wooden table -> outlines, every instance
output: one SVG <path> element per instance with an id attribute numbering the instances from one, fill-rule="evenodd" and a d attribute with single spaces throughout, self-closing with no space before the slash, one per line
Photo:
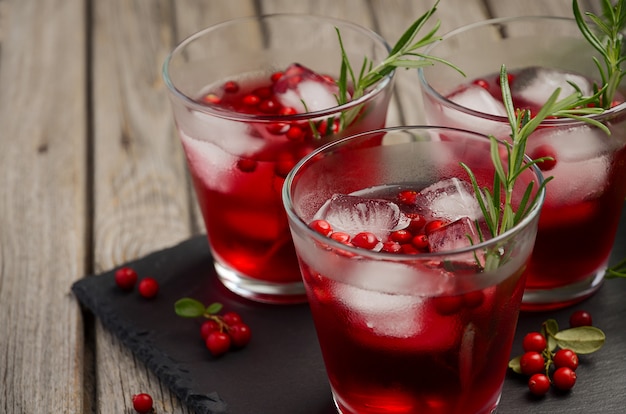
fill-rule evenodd
<path id="1" fill-rule="evenodd" d="M 181 148 L 175 135 L 166 89 L 161 76 L 161 66 L 168 52 L 183 38 L 205 26 L 238 16 L 277 12 L 306 12 L 344 18 L 374 29 L 392 43 L 411 22 L 433 4 L 435 0 L 318 0 L 314 1 L 178 0 L 1 0 L 0 5 L 0 240 L 0 413 L 131 413 L 130 397 L 140 389 L 156 398 L 158 413 L 189 413 L 174 395 L 89 313 L 83 311 L 70 291 L 71 283 L 87 274 L 97 273 L 186 239 L 203 231 Z M 531 14 L 570 15 L 571 0 L 442 0 L 438 12 L 442 33 L 463 24 L 496 16 Z M 420 123 L 420 98 L 415 74 L 400 72 L 388 120 L 389 125 Z"/>

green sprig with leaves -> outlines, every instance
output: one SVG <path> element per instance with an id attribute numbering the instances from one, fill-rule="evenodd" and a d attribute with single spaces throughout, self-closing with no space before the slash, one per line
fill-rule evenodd
<path id="1" fill-rule="evenodd" d="M 425 35 L 417 40 L 416 38 L 437 9 L 438 0 L 434 6 L 416 20 L 401 36 L 385 59 L 375 66 L 371 60 L 365 57 L 358 72 L 353 69 L 344 46 L 340 31 L 337 28 L 337 34 L 341 50 L 342 58 L 340 73 L 337 82 L 339 92 L 336 98 L 339 106 L 361 98 L 373 86 L 399 68 L 412 69 L 432 65 L 437 62 L 447 65 L 462 73 L 460 69 L 445 60 L 422 53 L 418 50 L 442 39 L 436 35 L 440 25 L 440 21 L 436 22 L 431 30 Z M 353 122 L 360 112 L 361 105 L 342 113 L 340 120 L 340 130 L 342 130 Z"/>
<path id="2" fill-rule="evenodd" d="M 584 116 L 603 112 L 603 108 L 587 107 L 588 103 L 593 101 L 597 96 L 585 97 L 578 87 L 572 94 L 558 101 L 561 89 L 556 89 L 534 117 L 528 109 L 515 109 L 513 102 L 506 69 L 503 64 L 500 73 L 500 80 L 503 100 L 511 130 L 510 141 L 503 142 L 506 148 L 506 164 L 501 158 L 499 148 L 501 141 L 491 134 L 491 157 L 495 170 L 492 188 L 480 188 L 474 174 L 466 164 L 461 164 L 470 177 L 477 199 L 492 237 L 502 234 L 517 225 L 534 207 L 541 189 L 550 181 L 551 177 L 546 177 L 535 192 L 532 181 L 528 186 L 518 206 L 513 205 L 513 191 L 517 180 L 523 172 L 538 163 L 547 160 L 547 157 L 531 160 L 525 158 L 527 139 L 547 117 L 568 117 L 592 124 L 610 133 L 607 127 L 596 120 Z M 480 228 L 476 225 L 479 232 Z"/>
<path id="3" fill-rule="evenodd" d="M 599 70 L 602 82 L 601 88 L 596 85 L 596 91 L 599 92 L 598 106 L 608 109 L 612 106 L 615 94 L 626 72 L 622 67 L 625 60 L 623 38 L 622 31 L 626 23 L 626 5 L 624 0 L 619 0 L 614 7 L 609 0 L 602 0 L 603 16 L 598 16 L 590 12 L 581 13 L 577 0 L 573 0 L 573 13 L 580 31 L 587 40 L 601 55 L 603 63 L 594 57 L 594 61 Z M 595 27 L 590 27 L 584 16 L 589 18 Z"/>

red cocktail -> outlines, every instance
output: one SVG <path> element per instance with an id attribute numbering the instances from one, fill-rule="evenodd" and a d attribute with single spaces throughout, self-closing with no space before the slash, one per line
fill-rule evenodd
<path id="1" fill-rule="evenodd" d="M 511 348 L 524 286 L 524 270 L 533 245 L 542 195 L 529 216 L 511 230 L 492 239 L 485 228 L 484 218 L 466 172 L 458 163 L 463 162 L 470 166 L 480 187 L 488 187 L 494 178 L 487 137 L 463 131 L 424 127 L 400 128 L 363 134 L 328 145 L 308 158 L 288 176 L 283 196 L 324 360 L 337 408 L 344 414 L 383 413 L 465 414 L 490 413 L 498 403 Z M 536 186 L 543 179 L 532 170 L 527 170 L 515 187 L 513 200 L 519 201 L 522 191 L 532 181 Z M 318 176 L 329 177 L 319 183 Z"/>
<path id="2" fill-rule="evenodd" d="M 209 28 L 184 41 L 172 54 L 165 65 L 165 76 L 170 88 L 177 129 L 183 145 L 206 227 L 218 275 L 228 288 L 250 299 L 276 303 L 298 302 L 306 299 L 280 195 L 281 187 L 288 172 L 305 155 L 317 147 L 347 134 L 383 127 L 391 91 L 392 77 L 386 76 L 359 99 L 339 106 L 337 99 L 339 92 L 336 80 L 342 59 L 336 28 L 340 29 L 344 37 L 344 47 L 355 61 L 360 62 L 366 57 L 373 62 L 381 61 L 389 52 L 387 45 L 374 33 L 349 23 L 309 16 L 279 15 L 239 19 Z"/>

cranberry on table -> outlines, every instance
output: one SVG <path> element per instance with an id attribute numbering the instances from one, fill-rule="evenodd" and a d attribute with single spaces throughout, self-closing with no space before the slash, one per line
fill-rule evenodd
<path id="1" fill-rule="evenodd" d="M 577 310 L 572 313 L 569 319 L 569 323 L 572 328 L 584 326 L 592 326 L 592 318 L 590 313 L 584 310 Z"/>
<path id="2" fill-rule="evenodd" d="M 251 336 L 251 332 L 249 326 L 242 322 L 238 322 L 228 327 L 228 335 L 230 336 L 233 346 L 240 348 L 245 347 L 250 341 Z"/>
<path id="3" fill-rule="evenodd" d="M 158 292 L 159 288 L 158 282 L 154 278 L 146 277 L 140 281 L 138 288 L 141 296 L 145 298 L 150 299 L 156 296 Z"/>
<path id="4" fill-rule="evenodd" d="M 153 401 L 152 397 L 148 394 L 144 393 L 133 395 L 132 400 L 134 410 L 140 414 L 144 414 L 149 413 L 153 411 Z"/>
<path id="5" fill-rule="evenodd" d="M 520 368 L 522 373 L 526 375 L 531 375 L 542 372 L 545 367 L 545 361 L 543 356 L 540 352 L 531 351 L 523 354 L 520 359 Z"/>
<path id="6" fill-rule="evenodd" d="M 525 352 L 533 351 L 538 352 L 543 352 L 547 346 L 547 342 L 545 338 L 541 333 L 537 332 L 531 332 L 526 334 L 523 340 L 522 345 Z"/>
<path id="7" fill-rule="evenodd" d="M 555 387 L 563 391 L 570 390 L 575 384 L 577 377 L 575 372 L 571 369 L 567 367 L 560 367 L 562 368 L 557 368 L 552 377 L 553 383 Z"/>
<path id="8" fill-rule="evenodd" d="M 549 391 L 551 384 L 550 379 L 546 375 L 541 373 L 538 373 L 531 376 L 528 382 L 528 387 L 532 394 L 540 396 L 545 395 Z"/>
<path id="9" fill-rule="evenodd" d="M 123 267 L 116 270 L 114 277 L 116 283 L 118 287 L 124 290 L 132 290 L 137 282 L 138 277 L 137 272 L 133 269 L 129 267 Z"/>
<path id="10" fill-rule="evenodd" d="M 227 333 L 219 331 L 210 332 L 206 339 L 206 346 L 212 355 L 216 357 L 224 354 L 230 349 L 231 343 L 231 338 Z"/>

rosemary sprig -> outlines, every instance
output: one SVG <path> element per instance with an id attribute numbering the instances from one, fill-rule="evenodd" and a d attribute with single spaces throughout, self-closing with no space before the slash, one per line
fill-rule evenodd
<path id="1" fill-rule="evenodd" d="M 604 67 L 595 56 L 594 61 L 599 70 L 602 82 L 602 88 L 596 86 L 596 90 L 601 91 L 600 98 L 597 103 L 605 109 L 609 109 L 613 102 L 615 94 L 626 72 L 622 67 L 625 60 L 622 30 L 626 23 L 626 5 L 624 0 L 619 0 L 614 7 L 609 0 L 602 0 L 603 16 L 598 16 L 590 12 L 585 12 L 583 16 L 578 5 L 578 0 L 573 0 L 573 11 L 575 19 L 582 34 L 587 40 L 602 56 Z M 584 16 L 588 17 L 595 26 L 595 32 L 585 20 Z"/>
<path id="2" fill-rule="evenodd" d="M 337 99 L 339 105 L 361 98 L 368 89 L 398 68 L 412 69 L 432 65 L 437 62 L 447 65 L 462 73 L 460 69 L 449 62 L 442 59 L 421 53 L 417 50 L 442 39 L 435 35 L 440 26 L 440 21 L 437 21 L 429 32 L 418 40 L 415 40 L 418 34 L 436 11 L 439 0 L 434 6 L 416 20 L 401 36 L 385 59 L 376 66 L 367 57 L 363 59 L 358 75 L 353 68 L 346 53 L 340 31 L 336 29 L 342 55 L 340 74 L 337 81 L 339 92 Z M 361 105 L 342 114 L 340 120 L 340 130 L 351 124 L 359 113 Z M 349 88 L 350 83 L 352 87 L 351 94 Z"/>
<path id="3" fill-rule="evenodd" d="M 502 160 L 498 149 L 500 141 L 491 134 L 491 157 L 495 170 L 492 188 L 480 188 L 474 174 L 466 164 L 460 163 L 469 175 L 479 205 L 481 209 L 492 237 L 502 234 L 515 226 L 527 215 L 537 202 L 537 196 L 545 185 L 550 181 L 552 177 L 546 177 L 533 197 L 533 182 L 529 184 L 518 206 L 513 206 L 512 197 L 516 181 L 523 172 L 538 163 L 544 161 L 549 158 L 540 158 L 526 162 L 524 156 L 528 138 L 533 133 L 543 120 L 549 117 L 567 117 L 583 121 L 594 125 L 610 133 L 607 127 L 592 118 L 584 116 L 603 112 L 603 108 L 587 107 L 586 104 L 597 97 L 600 92 L 592 97 L 585 97 L 579 89 L 559 101 L 560 88 L 556 89 L 547 101 L 533 118 L 529 109 L 514 109 L 506 68 L 503 64 L 500 73 L 501 92 L 511 130 L 510 141 L 504 142 L 507 153 L 506 166 Z M 480 234 L 479 225 L 476 226 Z"/>

